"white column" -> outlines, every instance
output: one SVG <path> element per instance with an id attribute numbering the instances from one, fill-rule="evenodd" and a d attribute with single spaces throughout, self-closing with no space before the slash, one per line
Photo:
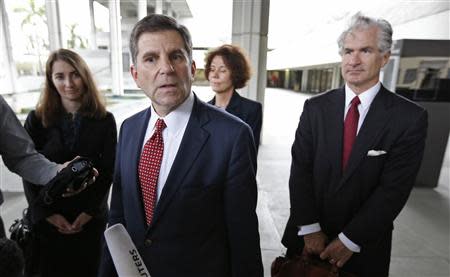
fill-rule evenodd
<path id="1" fill-rule="evenodd" d="M 232 43 L 238 45 L 247 51 L 252 67 L 252 76 L 247 86 L 239 91 L 244 96 L 262 103 L 264 110 L 264 97 L 266 85 L 266 80 L 267 70 L 266 66 L 267 62 L 267 41 L 270 0 L 233 0 L 233 13 L 232 36 Z M 264 137 L 261 135 L 261 142 L 263 142 Z"/>
<path id="2" fill-rule="evenodd" d="M 90 21 L 91 28 L 90 33 L 90 40 L 89 45 L 92 50 L 97 50 L 96 34 L 95 19 L 94 8 L 93 4 L 94 0 L 89 0 Z"/>
<path id="3" fill-rule="evenodd" d="M 341 69 L 340 64 L 333 66 L 333 73 L 332 84 L 332 88 L 337 88 L 341 85 L 339 84 L 341 73 Z"/>
<path id="4" fill-rule="evenodd" d="M 155 3 L 155 13 L 158 14 L 163 14 L 163 0 L 156 0 Z"/>
<path id="5" fill-rule="evenodd" d="M 50 51 L 56 50 L 62 47 L 62 41 L 61 26 L 60 19 L 59 4 L 59 0 L 46 0 L 45 2 L 47 22 L 47 26 L 48 30 Z"/>
<path id="6" fill-rule="evenodd" d="M 147 15 L 147 0 L 138 0 L 138 20 L 142 19 L 143 18 Z"/>
<path id="7" fill-rule="evenodd" d="M 302 75 L 301 88 L 301 92 L 305 92 L 307 91 L 308 75 L 308 70 L 307 68 L 303 68 L 302 71 Z"/>
<path id="8" fill-rule="evenodd" d="M 2 72 L 4 72 L 6 76 L 7 83 L 9 83 L 9 88 L 6 88 L 6 91 L 14 93 L 12 95 L 11 107 L 14 111 L 18 111 L 19 107 L 18 107 L 15 95 L 17 92 L 16 79 L 17 81 L 17 72 L 12 52 L 12 48 L 9 29 L 9 23 L 8 18 L 5 7 L 4 1 L 0 0 L 0 10 L 1 20 L 0 22 L 1 26 L 0 31 L 1 42 L 0 40 L 1 49 L 0 54 L 4 55 L 0 60 L 4 60 L 4 63 L 1 63 L 1 67 L 6 66 L 6 70 Z"/>
<path id="9" fill-rule="evenodd" d="M 264 104 L 264 94 L 266 86 L 267 41 L 270 0 L 233 0 L 233 15 L 232 38 L 232 43 L 241 47 L 246 51 L 250 59 L 253 73 L 247 87 L 239 90 L 244 96 L 258 101 Z"/>
<path id="10" fill-rule="evenodd" d="M 123 82 L 123 73 L 122 50 L 121 21 L 120 16 L 120 0 L 108 0 L 109 7 L 110 25 L 110 49 L 111 59 L 112 91 L 114 95 L 124 95 Z"/>

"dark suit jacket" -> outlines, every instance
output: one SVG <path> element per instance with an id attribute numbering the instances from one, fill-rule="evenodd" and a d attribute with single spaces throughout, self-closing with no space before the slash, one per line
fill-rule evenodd
<path id="1" fill-rule="evenodd" d="M 26 197 L 29 204 L 29 211 L 33 224 L 33 232 L 32 249 L 28 249 L 27 258 L 26 272 L 30 275 L 38 273 L 42 276 L 96 276 L 99 265 L 101 253 L 101 243 L 107 220 L 107 199 L 113 176 L 117 131 L 115 120 L 111 113 L 107 113 L 105 117 L 99 119 L 84 117 L 79 121 L 78 130 L 73 136 L 64 135 L 63 124 L 59 123 L 47 128 L 43 126 L 33 110 L 25 121 L 25 127 L 35 144 L 37 150 L 50 160 L 59 163 L 69 161 L 78 155 L 90 158 L 99 174 L 95 182 L 78 195 L 58 200 L 49 207 L 41 206 L 36 200 L 42 187 L 24 181 L 24 188 Z M 47 222 L 45 218 L 53 214 L 62 214 L 71 224 L 82 211 L 94 217 L 84 225 L 82 231 L 76 234 L 66 235 L 59 233 L 54 226 Z M 73 139 L 73 144 L 66 141 Z"/>
<path id="2" fill-rule="evenodd" d="M 36 150 L 42 154 L 48 159 L 57 163 L 63 163 L 71 160 L 77 156 L 83 156 L 91 159 L 95 168 L 99 171 L 99 175 L 94 183 L 81 193 L 75 196 L 59 200 L 51 207 L 44 207 L 33 205 L 30 210 L 34 224 L 55 213 L 60 213 L 67 217 L 68 220 L 72 220 L 82 212 L 86 212 L 92 216 L 105 218 L 107 215 L 107 196 L 112 180 L 117 139 L 117 130 L 114 117 L 109 111 L 103 119 L 96 119 L 83 117 L 79 128 L 78 137 L 75 138 L 74 149 L 69 149 L 64 146 L 61 126 L 57 125 L 45 128 L 36 116 L 35 111 L 31 111 L 28 116 L 25 123 L 25 128 L 35 144 Z M 42 186 L 36 186 L 24 180 L 24 189 L 29 204 L 33 204 Z"/>
<path id="3" fill-rule="evenodd" d="M 263 276 L 256 209 L 257 190 L 255 177 L 256 169 L 256 154 L 250 128 L 239 119 L 201 101 L 195 97 L 193 109 L 177 154 L 157 205 L 151 226 L 146 226 L 141 193 L 138 177 L 138 163 L 145 133 L 151 113 L 151 107 L 127 119 L 121 127 L 113 185 L 109 224 L 123 223 L 139 251 L 152 277 L 205 276 Z M 116 276 L 109 253 L 105 252 L 99 276 Z"/>
<path id="4" fill-rule="evenodd" d="M 260 141 L 260 136 L 262 125 L 262 106 L 259 102 L 240 96 L 238 92 L 234 91 L 229 103 L 227 107 L 226 106 L 226 111 L 238 117 L 248 124 L 252 129 L 256 147 L 258 152 Z M 215 105 L 215 97 L 207 103 Z"/>
<path id="5" fill-rule="evenodd" d="M 391 238 L 394 220 L 405 204 L 412 188 L 423 155 L 427 126 L 427 113 L 424 109 L 404 98 L 388 91 L 383 86 L 374 99 L 356 139 L 346 170 L 342 174 L 342 148 L 345 93 L 344 88 L 329 91 L 306 101 L 292 148 L 292 164 L 289 184 L 291 205 L 291 212 L 282 243 L 289 248 L 302 248 L 303 240 L 297 236 L 298 226 L 319 222 L 323 231 L 331 240 L 342 232 L 352 241 L 362 247 L 360 254 L 354 254 L 346 266 L 348 270 L 358 273 L 362 276 L 384 276 L 389 267 Z M 387 154 L 376 156 L 368 156 L 368 150 L 384 150 Z M 379 268 L 380 272 L 373 269 Z"/>

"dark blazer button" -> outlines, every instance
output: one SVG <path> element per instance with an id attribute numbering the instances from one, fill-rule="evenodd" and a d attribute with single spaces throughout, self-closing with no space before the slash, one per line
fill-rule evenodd
<path id="1" fill-rule="evenodd" d="M 151 246 L 152 242 L 152 240 L 150 239 L 146 239 L 144 243 L 144 245 L 148 247 L 149 246 Z"/>

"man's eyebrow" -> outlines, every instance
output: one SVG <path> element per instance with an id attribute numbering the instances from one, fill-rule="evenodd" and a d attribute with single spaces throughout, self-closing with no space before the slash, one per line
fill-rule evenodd
<path id="1" fill-rule="evenodd" d="M 185 53 L 186 52 L 182 50 L 184 49 L 175 49 L 171 51 L 170 50 L 170 54 L 179 54 L 179 53 L 184 55 Z"/>
<path id="2" fill-rule="evenodd" d="M 157 56 L 157 53 L 154 51 L 148 51 L 144 53 L 143 53 L 142 57 L 145 58 L 151 56 Z"/>

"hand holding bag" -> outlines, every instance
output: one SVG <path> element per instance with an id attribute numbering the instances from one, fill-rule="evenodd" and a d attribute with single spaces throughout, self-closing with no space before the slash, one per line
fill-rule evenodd
<path id="1" fill-rule="evenodd" d="M 74 195 L 83 190 L 89 185 L 91 180 L 93 180 L 94 176 L 93 164 L 88 158 L 82 157 L 77 157 L 58 173 L 40 192 L 40 198 L 44 205 L 51 205 L 57 200 L 66 197 Z"/>
<path id="2" fill-rule="evenodd" d="M 274 277 L 356 277 L 356 275 L 342 271 L 338 267 L 320 259 L 318 256 L 312 256 L 308 254 L 304 249 L 301 255 L 296 255 L 294 258 L 290 259 L 280 256 L 275 259 L 272 264 L 271 269 L 271 276 Z"/>

